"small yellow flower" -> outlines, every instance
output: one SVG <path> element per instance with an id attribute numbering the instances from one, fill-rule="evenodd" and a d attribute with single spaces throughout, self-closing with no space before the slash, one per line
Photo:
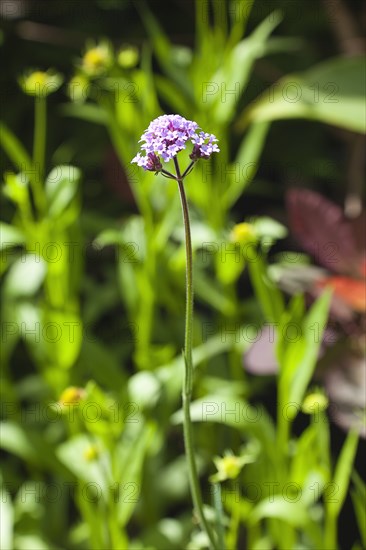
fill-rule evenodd
<path id="1" fill-rule="evenodd" d="M 75 386 L 70 386 L 63 391 L 59 399 L 59 403 L 64 406 L 74 404 L 78 402 L 83 398 L 85 394 L 85 390 L 83 388 L 73 387 Z"/>
<path id="2" fill-rule="evenodd" d="M 248 464 L 254 461 L 256 457 L 256 454 L 252 452 L 244 452 L 242 455 L 238 456 L 233 455 L 232 452 L 225 452 L 225 455 L 222 457 L 216 457 L 213 459 L 218 472 L 210 477 L 210 481 L 214 483 L 224 481 L 230 479 L 236 479 L 240 473 L 244 465 Z"/>
<path id="3" fill-rule="evenodd" d="M 139 53 L 137 48 L 129 45 L 124 45 L 121 49 L 118 54 L 117 59 L 118 64 L 124 69 L 128 69 L 132 68 L 136 66 L 139 60 Z"/>
<path id="4" fill-rule="evenodd" d="M 239 474 L 242 468 L 242 464 L 240 458 L 233 455 L 233 456 L 228 455 L 217 461 L 217 466 L 220 473 L 227 479 L 235 479 Z"/>
<path id="5" fill-rule="evenodd" d="M 38 70 L 24 75 L 19 79 L 19 83 L 25 93 L 32 96 L 41 97 L 45 97 L 54 92 L 61 86 L 63 79 L 60 74 L 51 70 L 47 71 L 40 71 Z"/>
<path id="6" fill-rule="evenodd" d="M 328 406 L 329 401 L 326 395 L 320 390 L 316 390 L 305 397 L 302 405 L 302 411 L 306 414 L 315 414 L 325 410 Z"/>
<path id="7" fill-rule="evenodd" d="M 99 455 L 99 452 L 96 446 L 94 445 L 92 445 L 86 449 L 83 454 L 84 457 L 86 461 L 91 462 L 97 459 Z"/>
<path id="8" fill-rule="evenodd" d="M 105 72 L 112 64 L 112 56 L 111 49 L 108 43 L 104 42 L 88 49 L 85 53 L 82 59 L 82 68 L 87 76 L 93 77 L 98 76 Z"/>
<path id="9" fill-rule="evenodd" d="M 231 240 L 235 242 L 244 243 L 255 242 L 257 238 L 255 230 L 252 224 L 247 223 L 243 222 L 235 225 L 230 235 Z"/>

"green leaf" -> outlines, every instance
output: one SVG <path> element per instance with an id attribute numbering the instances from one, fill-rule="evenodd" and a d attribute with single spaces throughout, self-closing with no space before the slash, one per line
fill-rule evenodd
<path id="1" fill-rule="evenodd" d="M 70 204 L 77 192 L 81 175 L 80 169 L 69 165 L 61 165 L 54 168 L 47 177 L 45 189 L 48 205 L 48 212 L 51 217 L 56 217 L 63 213 Z"/>
<path id="2" fill-rule="evenodd" d="M 253 435 L 260 440 L 266 450 L 269 451 L 274 441 L 274 434 L 273 425 L 263 409 L 258 407 L 253 406 L 238 396 L 214 394 L 215 395 L 208 395 L 191 403 L 190 409 L 192 422 L 211 422 L 223 424 L 235 429 L 242 430 Z M 183 410 L 176 411 L 171 418 L 172 424 L 179 424 L 183 422 Z"/>
<path id="3" fill-rule="evenodd" d="M 70 103 L 62 106 L 61 111 L 65 116 L 69 116 L 81 119 L 95 124 L 106 125 L 108 120 L 107 115 L 104 110 L 97 106 L 93 104 L 89 103 L 82 105 Z"/>
<path id="4" fill-rule="evenodd" d="M 192 108 L 192 102 L 190 102 L 178 87 L 169 79 L 163 76 L 155 75 L 155 81 L 157 90 L 161 98 L 166 102 L 178 113 L 185 113 L 189 112 Z"/>
<path id="5" fill-rule="evenodd" d="M 174 80 L 189 98 L 193 99 L 192 91 L 184 71 L 174 62 L 174 58 L 172 54 L 173 47 L 167 35 L 161 26 L 159 21 L 150 10 L 148 4 L 145 2 L 138 2 L 136 6 L 145 27 L 153 45 L 157 57 L 163 69 L 169 77 Z"/>
<path id="6" fill-rule="evenodd" d="M 219 280 L 224 286 L 235 282 L 243 271 L 245 264 L 245 260 L 244 256 L 238 248 L 237 243 L 229 242 L 225 244 L 225 255 L 218 253 L 215 255 L 216 263 L 216 272 Z"/>
<path id="7" fill-rule="evenodd" d="M 29 155 L 21 143 L 13 133 L 2 123 L 0 123 L 0 143 L 3 148 L 14 165 L 21 172 L 25 172 L 29 171 L 30 175 L 31 168 L 33 163 Z"/>
<path id="8" fill-rule="evenodd" d="M 45 348 L 49 362 L 54 364 L 63 369 L 69 369 L 74 365 L 79 355 L 81 349 L 83 334 L 82 320 L 77 313 L 70 311 L 64 311 L 47 309 L 43 312 L 41 324 L 41 333 L 44 340 Z"/>
<path id="9" fill-rule="evenodd" d="M 0 236 L 1 234 L 0 243 L 0 250 L 1 250 L 22 244 L 25 242 L 26 238 L 23 232 L 18 228 L 8 224 L 4 222 L 0 222 Z"/>
<path id="10" fill-rule="evenodd" d="M 311 470 L 317 467 L 319 450 L 317 447 L 317 428 L 316 424 L 312 424 L 305 429 L 296 443 L 296 452 L 294 455 L 291 466 L 291 480 L 292 480 L 303 485 L 305 480 Z"/>
<path id="11" fill-rule="evenodd" d="M 160 382 L 154 372 L 143 371 L 133 374 L 128 381 L 128 393 L 133 402 L 138 404 L 138 406 L 145 409 L 146 408 L 154 407 L 161 395 L 162 390 Z"/>
<path id="12" fill-rule="evenodd" d="M 78 434 L 59 446 L 56 451 L 56 455 L 68 470 L 73 473 L 76 478 L 90 484 L 97 484 L 99 490 L 108 498 L 106 494 L 109 489 L 108 482 L 104 467 L 107 467 L 106 471 L 108 474 L 109 466 L 109 461 L 105 450 L 102 445 L 101 441 L 84 434 Z M 88 459 L 88 450 L 93 447 L 96 450 L 97 454 L 94 460 Z"/>
<path id="13" fill-rule="evenodd" d="M 64 477 L 70 479 L 68 472 L 58 460 L 55 454 L 53 444 L 49 443 L 43 434 L 32 429 L 28 426 L 22 427 L 14 421 L 4 421 L 0 423 L 1 438 L 0 441 L 0 448 L 17 456 L 26 462 L 34 466 L 41 467 Z"/>
<path id="14" fill-rule="evenodd" d="M 4 175 L 4 195 L 8 197 L 11 201 L 17 205 L 24 216 L 25 217 L 30 217 L 29 191 L 28 188 L 29 184 L 29 180 L 27 176 L 27 172 L 22 172 L 18 174 L 15 174 L 11 172 L 6 172 Z M 31 171 L 28 171 L 28 175 L 31 176 Z M 22 167 L 26 170 L 25 166 Z"/>
<path id="15" fill-rule="evenodd" d="M 319 350 L 321 344 L 323 332 L 326 326 L 331 298 L 331 290 L 324 292 L 322 296 L 313 304 L 304 322 L 302 329 L 303 335 L 299 341 L 289 345 L 299 351 L 297 359 L 293 359 L 293 364 L 296 368 L 292 379 L 289 397 L 289 401 L 297 404 L 301 404 L 305 393 L 314 371 L 317 361 Z M 296 408 L 289 409 L 294 412 L 289 414 L 295 414 Z"/>
<path id="16" fill-rule="evenodd" d="M 336 465 L 335 472 L 333 478 L 333 482 L 337 488 L 336 498 L 326 502 L 328 512 L 332 517 L 337 518 L 345 500 L 349 484 L 354 461 L 356 454 L 358 443 L 358 433 L 350 430 L 344 443 Z"/>
<path id="17" fill-rule="evenodd" d="M 89 337 L 83 340 L 80 356 L 78 360 L 78 365 L 87 373 L 88 377 L 91 376 L 100 384 L 108 388 L 116 388 L 123 387 L 125 383 L 125 377 L 119 360 L 113 350 L 100 342 L 96 338 L 94 339 L 92 334 L 89 334 Z"/>
<path id="18" fill-rule="evenodd" d="M 276 12 L 266 18 L 255 30 L 250 37 L 243 40 L 234 47 L 227 55 L 222 65 L 213 76 L 211 82 L 206 83 L 208 88 L 205 93 L 205 103 L 209 109 L 214 103 L 213 116 L 215 121 L 221 124 L 230 122 L 234 114 L 236 106 L 248 82 L 252 67 L 256 59 L 265 53 L 265 43 L 269 35 L 280 22 L 281 18 L 280 13 Z"/>
<path id="19" fill-rule="evenodd" d="M 248 185 L 253 179 L 258 169 L 260 156 L 263 150 L 268 131 L 270 126 L 268 122 L 254 123 L 248 130 L 241 143 L 234 162 L 229 172 L 230 182 L 228 189 L 224 191 L 223 199 L 228 208 L 232 206 L 240 196 Z M 233 176 L 232 169 L 237 169 Z"/>
<path id="20" fill-rule="evenodd" d="M 32 446 L 26 432 L 14 422 L 1 422 L 1 448 L 18 456 L 29 462 L 33 462 L 37 460 L 36 451 Z"/>
<path id="21" fill-rule="evenodd" d="M 253 245 L 247 245 L 248 255 L 247 265 L 251 282 L 263 313 L 267 321 L 271 323 L 279 321 L 283 312 L 284 306 L 284 299 L 281 291 L 274 283 L 270 277 L 263 251 Z"/>
<path id="22" fill-rule="evenodd" d="M 366 528 L 365 513 L 366 491 L 366 485 L 357 473 L 358 472 L 354 471 L 352 477 L 353 482 L 355 489 L 351 493 L 354 509 L 355 513 L 363 547 L 366 547 Z"/>
<path id="23" fill-rule="evenodd" d="M 19 534 L 14 537 L 15 541 L 15 547 L 18 550 L 52 550 L 52 547 L 40 536 L 36 534 L 25 534 L 19 535 Z"/>
<path id="24" fill-rule="evenodd" d="M 207 330 L 204 336 L 205 342 L 193 349 L 193 362 L 194 368 L 198 368 L 201 363 L 220 355 L 236 347 L 239 340 L 240 342 L 240 329 L 234 334 L 228 334 L 228 338 L 223 338 L 221 333 L 212 336 L 210 330 L 213 324 L 209 323 L 207 327 L 202 328 Z M 181 391 L 181 383 L 183 374 L 184 364 L 182 354 L 179 354 L 175 359 L 159 367 L 154 372 L 163 385 L 167 398 L 175 402 L 179 396 Z"/>
<path id="25" fill-rule="evenodd" d="M 120 489 L 120 493 L 118 501 L 118 519 L 121 526 L 125 526 L 129 520 L 139 500 L 141 491 L 142 469 L 144 459 L 155 430 L 152 425 L 146 425 L 136 431 L 132 440 L 123 439 L 118 447 L 116 451 L 120 468 L 120 477 L 118 481 Z"/>
<path id="26" fill-rule="evenodd" d="M 261 501 L 253 510 L 249 516 L 249 522 L 252 524 L 256 523 L 263 519 L 270 518 L 274 518 L 279 519 L 297 528 L 304 528 L 309 521 L 309 515 L 306 507 L 302 504 L 301 500 L 295 501 L 294 500 L 290 501 L 284 499 L 283 495 L 275 495 L 267 499 Z"/>
<path id="27" fill-rule="evenodd" d="M 234 302 L 226 295 L 223 292 L 219 285 L 209 278 L 201 271 L 197 271 L 195 274 L 195 293 L 202 301 L 209 304 L 216 309 L 229 317 L 234 314 L 235 308 Z"/>
<path id="28" fill-rule="evenodd" d="M 13 300 L 9 300 L 4 297 L 1 309 L 2 323 L 2 339 L 0 355 L 1 361 L 3 365 L 7 364 L 18 341 L 20 337 L 20 324 L 17 310 L 14 306 Z"/>
<path id="29" fill-rule="evenodd" d="M 41 258 L 36 255 L 31 254 L 23 255 L 13 263 L 9 270 L 7 275 L 4 289 L 6 296 L 14 298 L 22 296 L 25 297 L 33 296 L 38 291 L 42 284 L 46 273 L 46 264 Z"/>
<path id="30" fill-rule="evenodd" d="M 228 44 L 231 46 L 237 44 L 244 34 L 244 30 L 250 15 L 254 2 L 254 0 L 240 0 L 233 3 L 236 9 L 231 9 L 229 14 L 233 19 L 232 23 L 232 27 L 228 41 Z M 239 18 L 237 14 L 240 14 Z"/>
<path id="31" fill-rule="evenodd" d="M 3 487 L 0 492 L 1 493 L 0 498 L 0 548 L 3 550 L 11 550 L 14 548 L 13 541 L 13 508 L 10 495 Z"/>
<path id="32" fill-rule="evenodd" d="M 248 108 L 243 112 L 237 123 L 237 128 L 244 129 L 250 122 L 269 121 L 296 118 L 303 118 L 319 121 L 362 133 L 366 133 L 365 78 L 364 70 L 365 64 L 365 57 L 343 57 L 330 59 L 302 73 L 289 75 L 276 82 L 274 86 L 263 94 Z"/>

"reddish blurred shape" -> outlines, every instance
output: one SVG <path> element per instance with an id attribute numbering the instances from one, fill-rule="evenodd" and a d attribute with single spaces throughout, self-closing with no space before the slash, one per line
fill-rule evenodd
<path id="1" fill-rule="evenodd" d="M 327 277 L 318 281 L 315 283 L 318 288 L 331 287 L 333 290 L 336 297 L 340 299 L 348 305 L 354 310 L 363 314 L 366 310 L 366 282 L 361 280 L 353 279 L 349 277 L 336 276 L 334 277 Z"/>
<path id="2" fill-rule="evenodd" d="M 278 282 L 281 288 L 290 294 L 306 292 L 310 303 L 320 295 L 325 287 L 332 287 L 333 292 L 328 325 L 323 336 L 322 346 L 318 357 L 327 359 L 322 368 L 315 373 L 315 377 L 324 384 L 331 403 L 330 411 L 334 422 L 344 429 L 356 428 L 362 437 L 366 437 L 365 415 L 366 405 L 366 380 L 365 357 L 366 297 L 365 212 L 357 219 L 350 221 L 346 219 L 340 207 L 313 191 L 301 189 L 291 189 L 286 197 L 290 230 L 303 249 L 313 257 L 318 265 L 304 265 L 282 266 Z M 244 355 L 244 366 L 249 372 L 259 375 L 275 374 L 278 370 L 274 338 L 269 336 L 273 331 L 273 327 L 263 329 L 260 337 Z"/>
<path id="3" fill-rule="evenodd" d="M 365 279 L 366 263 L 363 236 L 361 232 L 364 221 L 363 214 L 357 221 L 351 221 L 346 219 L 341 208 L 314 191 L 302 189 L 291 189 L 287 194 L 286 198 L 290 228 L 293 235 L 305 251 L 312 255 L 318 263 L 332 272 L 340 275 L 332 275 L 319 278 L 314 281 L 313 288 L 307 289 L 316 296 L 319 290 L 330 285 L 334 290 L 333 301 L 341 301 L 355 312 L 364 313 L 366 309 L 366 283 Z"/>

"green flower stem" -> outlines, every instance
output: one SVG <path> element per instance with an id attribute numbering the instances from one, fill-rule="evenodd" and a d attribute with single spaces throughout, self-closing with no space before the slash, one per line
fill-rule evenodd
<path id="1" fill-rule="evenodd" d="M 44 213 L 46 204 L 46 200 L 43 185 L 45 166 L 46 129 L 47 106 L 46 102 L 46 98 L 41 95 L 41 96 L 35 98 L 35 109 L 34 132 L 33 155 L 33 163 L 37 173 L 33 179 L 32 177 L 34 200 L 40 214 Z"/>
<path id="2" fill-rule="evenodd" d="M 324 548 L 328 549 L 332 549 L 336 550 L 338 548 L 337 539 L 337 517 L 332 514 L 327 513 L 326 516 L 324 534 Z"/>
<path id="3" fill-rule="evenodd" d="M 291 438 L 292 422 L 284 413 L 286 405 L 289 401 L 288 393 L 288 389 L 286 386 L 286 380 L 283 379 L 283 373 L 280 372 L 277 384 L 278 391 L 277 406 L 277 450 L 280 468 L 280 474 L 283 482 L 286 482 L 288 473 L 289 463 L 289 443 Z"/>
<path id="4" fill-rule="evenodd" d="M 171 173 L 168 171 L 164 169 L 162 170 L 161 171 L 162 175 L 168 178 L 176 180 L 176 176 L 175 176 Z"/>
<path id="5" fill-rule="evenodd" d="M 218 539 L 218 544 L 221 549 L 225 549 L 225 542 L 224 519 L 224 513 L 222 503 L 222 497 L 221 484 L 216 482 L 213 486 L 213 502 L 216 512 L 216 520 Z"/>
<path id="6" fill-rule="evenodd" d="M 182 176 L 182 180 L 191 172 L 194 166 L 196 161 L 192 161 L 184 172 Z"/>
<path id="7" fill-rule="evenodd" d="M 232 513 L 229 526 L 227 540 L 227 544 L 228 548 L 237 548 L 238 533 L 240 524 L 240 500 L 241 500 L 238 488 L 238 482 L 233 480 L 232 479 L 231 486 L 231 492 L 235 495 L 233 506 Z M 252 548 L 249 545 L 248 548 Z"/>
<path id="8" fill-rule="evenodd" d="M 184 436 L 185 450 L 188 463 L 188 473 L 193 503 L 202 527 L 206 532 L 212 547 L 217 548 L 213 532 L 204 515 L 202 499 L 199 483 L 196 463 L 194 454 L 193 435 L 192 423 L 190 413 L 190 406 L 192 394 L 193 382 L 192 338 L 193 320 L 193 297 L 194 293 L 193 284 L 193 262 L 191 236 L 189 213 L 187 201 L 182 178 L 177 160 L 178 159 L 174 158 L 178 185 L 180 194 L 183 216 L 185 232 L 186 258 L 186 304 L 185 327 L 185 343 L 184 347 L 185 369 L 185 375 L 182 395 L 184 418 Z"/>

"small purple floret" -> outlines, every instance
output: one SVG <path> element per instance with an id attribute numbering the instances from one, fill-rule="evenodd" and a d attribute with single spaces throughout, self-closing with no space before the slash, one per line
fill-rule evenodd
<path id="1" fill-rule="evenodd" d="M 216 143 L 218 140 L 213 134 L 209 134 L 201 131 L 198 135 L 196 133 L 192 141 L 194 143 L 194 147 L 190 157 L 192 160 L 196 160 L 200 158 L 206 159 L 210 158 L 211 154 L 214 152 L 218 152 L 220 151 Z"/>
<path id="2" fill-rule="evenodd" d="M 147 130 L 143 134 L 139 142 L 144 142 L 140 147 L 145 154 L 138 153 L 131 162 L 137 164 L 146 170 L 158 172 L 162 170 L 161 157 L 164 162 L 167 162 L 174 158 L 179 152 L 186 148 L 188 142 L 193 143 L 193 150 L 189 158 L 195 161 L 201 158 L 208 159 L 213 152 L 220 152 L 216 142 L 218 141 L 214 135 L 203 132 L 195 133 L 200 128 L 196 122 L 187 120 L 183 117 L 179 115 L 162 115 L 151 122 Z"/>
<path id="3" fill-rule="evenodd" d="M 139 152 L 131 162 L 134 162 L 145 169 L 151 171 L 158 172 L 162 170 L 162 165 L 160 160 L 158 156 L 154 153 L 149 153 L 148 152 L 146 156 L 142 156 Z"/>

